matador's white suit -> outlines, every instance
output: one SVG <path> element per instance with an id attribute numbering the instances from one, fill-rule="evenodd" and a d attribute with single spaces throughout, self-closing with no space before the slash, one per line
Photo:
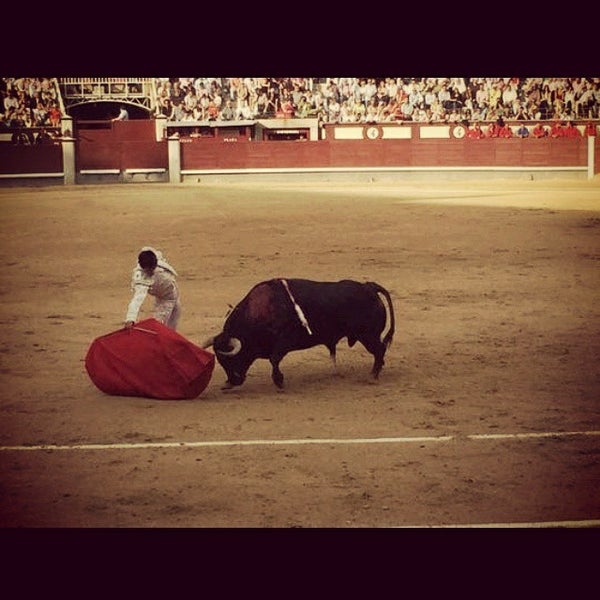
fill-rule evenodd
<path id="1" fill-rule="evenodd" d="M 141 251 L 151 251 L 156 255 L 158 262 L 153 273 L 150 277 L 138 263 L 133 270 L 131 284 L 133 295 L 128 307 L 125 322 L 136 321 L 140 309 L 148 293 L 156 298 L 153 317 L 168 327 L 175 330 L 181 313 L 180 296 L 176 281 L 177 272 L 166 260 L 161 251 L 149 246 L 144 246 Z"/>

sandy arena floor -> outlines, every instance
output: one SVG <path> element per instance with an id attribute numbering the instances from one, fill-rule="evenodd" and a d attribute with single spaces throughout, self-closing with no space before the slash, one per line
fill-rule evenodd
<path id="1" fill-rule="evenodd" d="M 334 185 L 180 185 L 152 184 L 0 189 L 0 223 L 3 255 L 0 358 L 0 527 L 375 527 L 555 523 L 587 526 L 600 524 L 600 182 L 497 182 Z M 166 401 L 103 395 L 89 380 L 82 361 L 92 340 L 121 326 L 130 297 L 129 277 L 140 247 L 149 243 L 161 249 L 179 272 L 184 312 L 178 331 L 196 343 L 219 331 L 229 304 L 236 304 L 255 283 L 273 277 L 373 280 L 389 289 L 394 300 L 398 331 L 378 383 L 370 381 L 371 356 L 361 347 L 339 344 L 337 374 L 324 347 L 288 355 L 282 364 L 287 389 L 276 391 L 267 361 L 255 362 L 243 387 L 223 393 L 224 371 L 217 365 L 209 387 L 194 401 Z M 141 317 L 150 316 L 151 301 L 147 299 Z"/>

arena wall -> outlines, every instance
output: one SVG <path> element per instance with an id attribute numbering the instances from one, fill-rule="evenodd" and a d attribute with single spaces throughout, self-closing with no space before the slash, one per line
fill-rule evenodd
<path id="1" fill-rule="evenodd" d="M 239 179 L 240 175 L 267 176 L 330 177 L 336 175 L 347 177 L 350 173 L 386 177 L 415 175 L 425 171 L 443 176 L 479 177 L 492 175 L 536 177 L 558 175 L 562 177 L 590 178 L 600 171 L 600 145 L 597 135 L 590 144 L 587 138 L 467 139 L 457 126 L 447 125 L 394 124 L 378 125 L 327 125 L 322 128 L 322 140 L 304 136 L 294 139 L 257 139 L 252 135 L 226 135 L 227 126 L 239 131 L 235 123 L 224 124 L 220 133 L 212 135 L 182 135 L 180 129 L 174 135 L 167 127 L 159 128 L 155 120 L 133 120 L 125 122 L 78 123 L 74 135 L 48 145 L 20 146 L 6 142 L 0 143 L 0 180 L 22 180 L 34 177 L 64 178 L 64 183 L 95 183 L 119 181 L 194 182 L 204 179 L 231 177 Z M 67 139 L 75 145 L 72 159 L 64 150 Z M 73 160 L 74 166 L 65 169 L 64 160 Z M 295 124 L 291 118 L 286 125 L 292 132 Z M 74 172 L 72 179 L 65 175 Z"/>
<path id="2" fill-rule="evenodd" d="M 46 145 L 28 146 L 14 145 L 6 142 L 0 144 L 0 177 L 7 178 L 14 174 L 24 179 L 37 178 L 63 178 L 62 146 L 61 142 Z"/>

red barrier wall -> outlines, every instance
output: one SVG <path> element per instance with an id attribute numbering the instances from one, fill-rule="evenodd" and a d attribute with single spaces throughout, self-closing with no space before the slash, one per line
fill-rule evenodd
<path id="1" fill-rule="evenodd" d="M 182 170 L 207 169 L 249 169 L 256 168 L 323 167 L 330 166 L 329 143 L 322 141 L 313 142 L 279 141 L 243 141 L 227 143 L 199 140 L 180 144 Z"/>
<path id="2" fill-rule="evenodd" d="M 77 133 L 76 152 L 76 167 L 77 171 L 90 170 L 117 169 L 121 171 L 128 169 L 155 168 L 168 168 L 168 153 L 167 142 L 163 140 L 157 142 L 155 138 L 155 124 L 153 120 L 140 120 L 138 121 L 114 122 L 109 128 L 99 129 L 89 129 L 79 128 Z"/>
<path id="3" fill-rule="evenodd" d="M 226 141 L 223 136 L 197 139 L 182 137 L 180 141 L 181 167 L 182 171 L 207 170 L 289 168 L 470 167 L 586 167 L 588 138 L 500 139 L 422 139 L 413 130 L 411 139 L 328 139 L 316 141 L 249 141 L 242 137 L 235 141 Z M 156 124 L 154 120 L 125 121 L 76 127 L 76 171 L 88 170 L 169 169 L 168 140 L 156 141 Z M 62 173 L 62 149 L 60 143 L 49 145 L 20 146 L 9 143 L 0 143 L 0 174 Z M 600 173 L 600 139 L 595 139 L 595 173 Z"/>
<path id="4" fill-rule="evenodd" d="M 62 150 L 62 144 L 58 142 L 59 143 L 34 145 L 29 146 L 15 145 L 11 143 L 0 143 L 0 174 L 7 174 L 63 173 Z"/>
<path id="5" fill-rule="evenodd" d="M 505 139 L 459 140 L 451 139 L 433 140 L 411 139 L 404 140 L 284 141 L 244 141 L 229 143 L 201 139 L 180 144 L 182 170 L 227 169 L 346 167 L 491 167 L 585 167 L 587 163 L 587 138 L 543 139 Z"/>

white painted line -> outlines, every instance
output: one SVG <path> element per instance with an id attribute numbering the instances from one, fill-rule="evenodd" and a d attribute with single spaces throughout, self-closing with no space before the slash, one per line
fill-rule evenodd
<path id="1" fill-rule="evenodd" d="M 577 436 L 600 436 L 600 431 L 570 431 L 568 432 L 555 432 L 503 434 L 481 434 L 438 436 L 363 438 L 313 438 L 270 440 L 225 440 L 186 442 L 153 442 L 98 444 L 80 444 L 60 445 L 50 444 L 7 446 L 0 446 L 0 451 L 63 450 L 91 450 L 124 449 L 173 448 L 219 447 L 234 446 L 265 446 L 347 444 L 405 443 L 420 443 L 458 441 L 466 439 L 477 440 L 501 440 L 520 439 L 557 438 Z"/>
<path id="2" fill-rule="evenodd" d="M 594 436 L 600 435 L 600 431 L 593 431 L 577 432 L 571 431 L 573 432 L 556 432 L 528 433 L 506 434 L 474 434 L 466 436 L 470 439 L 483 440 L 489 439 L 491 440 L 498 439 L 530 439 L 537 438 L 560 437 L 577 436 L 579 435 Z"/>
<path id="3" fill-rule="evenodd" d="M 593 528 L 600 527 L 600 520 L 589 520 L 554 521 L 546 522 L 525 522 L 503 523 L 467 524 L 459 524 L 429 525 L 402 526 L 396 527 L 401 529 L 424 528 L 430 529 L 445 528 Z"/>
<path id="4" fill-rule="evenodd" d="M 352 439 L 321 438 L 315 439 L 310 438 L 302 439 L 260 440 L 233 440 L 189 442 L 159 442 L 137 443 L 93 444 L 63 445 L 1 446 L 0 451 L 41 450 L 89 450 L 122 449 L 167 448 L 185 448 L 231 446 L 259 446 L 282 445 L 364 444 L 381 443 L 415 443 L 449 441 L 454 436 L 441 436 L 439 437 L 378 438 Z"/>

